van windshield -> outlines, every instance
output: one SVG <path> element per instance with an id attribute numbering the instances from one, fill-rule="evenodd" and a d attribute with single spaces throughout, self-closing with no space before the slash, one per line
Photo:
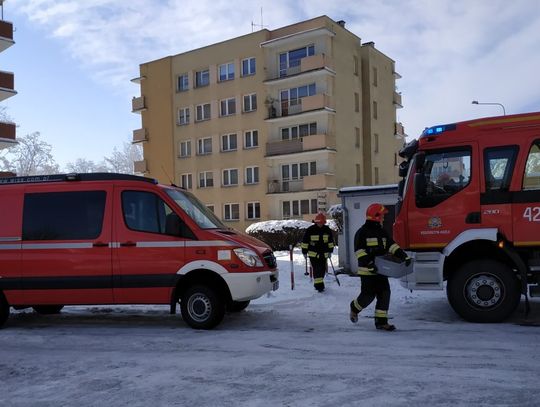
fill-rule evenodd
<path id="1" fill-rule="evenodd" d="M 227 229 L 227 227 L 219 220 L 215 214 L 202 203 L 192 194 L 186 191 L 182 191 L 177 189 L 166 188 L 165 191 L 187 215 L 197 223 L 197 225 L 203 229 L 215 229 L 213 228 Z"/>

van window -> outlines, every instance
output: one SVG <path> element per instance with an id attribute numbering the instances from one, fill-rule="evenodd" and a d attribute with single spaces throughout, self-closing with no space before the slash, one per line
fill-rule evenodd
<path id="1" fill-rule="evenodd" d="M 197 223 L 198 226 L 203 229 L 210 229 L 217 228 L 228 229 L 216 216 L 216 215 L 203 204 L 192 194 L 186 191 L 181 191 L 177 189 L 168 188 L 164 190 L 188 216 Z"/>
<path id="2" fill-rule="evenodd" d="M 143 232 L 155 233 L 187 238 L 194 239 L 195 237 L 191 231 L 180 218 L 160 197 L 153 193 L 140 191 L 124 191 L 122 194 L 122 204 L 124 220 L 127 227 L 132 230 Z"/>
<path id="3" fill-rule="evenodd" d="M 78 191 L 71 192 L 29 193 L 25 195 L 24 201 L 23 224 L 22 240 L 72 240 L 95 239 L 101 234 L 106 198 L 106 191 Z"/>
<path id="4" fill-rule="evenodd" d="M 531 148 L 528 156 L 526 164 L 524 177 L 523 182 L 523 190 L 535 190 L 540 189 L 540 141 L 536 141 Z"/>

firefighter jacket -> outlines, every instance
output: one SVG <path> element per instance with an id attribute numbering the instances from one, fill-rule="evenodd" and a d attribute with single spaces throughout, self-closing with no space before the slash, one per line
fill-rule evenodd
<path id="1" fill-rule="evenodd" d="M 313 259 L 323 259 L 328 258 L 333 251 L 334 247 L 334 243 L 332 231 L 326 224 L 321 227 L 315 224 L 314 224 L 308 228 L 305 233 L 301 245 L 302 253 Z"/>
<path id="2" fill-rule="evenodd" d="M 388 253 L 402 260 L 408 259 L 407 254 L 393 240 L 382 227 L 379 222 L 367 220 L 363 226 L 356 232 L 354 240 L 354 248 L 356 256 L 358 260 L 358 275 L 376 275 L 376 270 L 374 262 L 375 257 L 385 255 Z"/>

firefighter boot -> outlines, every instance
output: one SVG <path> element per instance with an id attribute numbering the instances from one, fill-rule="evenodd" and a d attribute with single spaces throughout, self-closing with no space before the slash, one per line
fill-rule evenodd
<path id="1" fill-rule="evenodd" d="M 380 324 L 376 325 L 376 329 L 381 330 L 388 331 L 392 331 L 396 330 L 396 327 L 393 325 L 387 323 L 385 324 Z"/>
<path id="2" fill-rule="evenodd" d="M 350 304 L 350 319 L 352 323 L 357 323 L 358 321 L 358 315 L 359 311 L 357 311 L 357 309 L 354 304 L 354 302 L 353 300 Z"/>

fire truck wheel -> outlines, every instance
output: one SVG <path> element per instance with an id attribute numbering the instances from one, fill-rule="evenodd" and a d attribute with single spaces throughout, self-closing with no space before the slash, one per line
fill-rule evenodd
<path id="1" fill-rule="evenodd" d="M 0 328 L 4 325 L 7 320 L 9 316 L 10 311 L 10 307 L 3 294 L 0 291 Z"/>
<path id="2" fill-rule="evenodd" d="M 64 306 L 62 305 L 43 305 L 37 306 L 37 305 L 32 307 L 36 313 L 43 315 L 47 315 L 58 314 L 60 313 Z"/>
<path id="3" fill-rule="evenodd" d="M 464 319 L 471 322 L 499 322 L 509 317 L 519 304 L 520 298 L 520 283 L 510 268 L 504 264 L 493 260 L 486 259 L 472 261 L 464 264 L 449 278 L 447 286 L 447 297 L 452 308 Z"/>
<path id="4" fill-rule="evenodd" d="M 197 285 L 188 288 L 182 296 L 180 304 L 182 317 L 185 322 L 194 329 L 211 329 L 218 325 L 223 319 L 225 312 L 225 302 L 211 286 Z"/>
<path id="5" fill-rule="evenodd" d="M 244 310 L 250 303 L 249 299 L 248 301 L 230 301 L 227 306 L 227 311 L 230 312 L 239 312 Z"/>

